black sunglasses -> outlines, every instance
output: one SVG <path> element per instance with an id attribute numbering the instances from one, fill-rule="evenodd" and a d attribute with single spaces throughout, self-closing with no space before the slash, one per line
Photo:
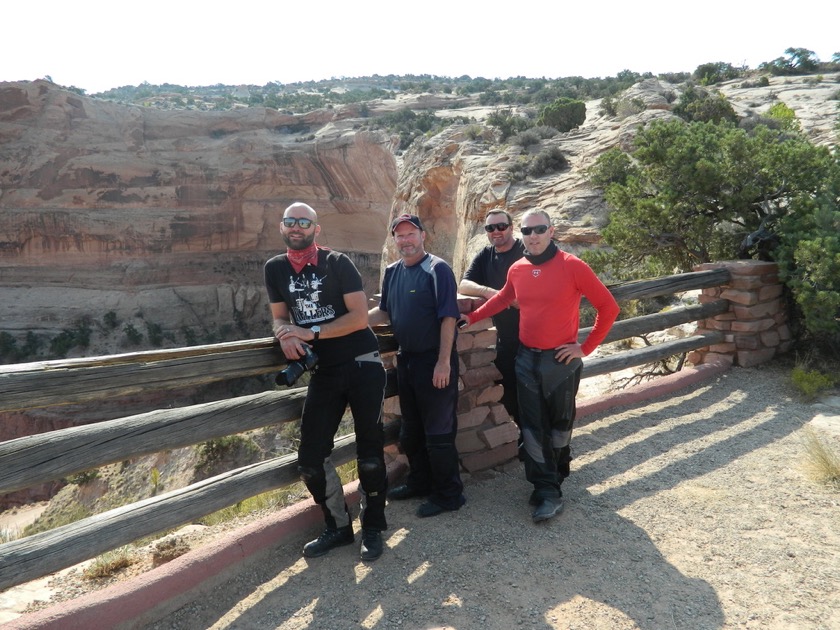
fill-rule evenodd
<path id="1" fill-rule="evenodd" d="M 521 227 L 520 230 L 523 235 L 527 236 L 534 232 L 539 235 L 543 234 L 548 230 L 549 226 L 545 225 L 537 225 L 539 226 L 527 227 Z"/>
<path id="2" fill-rule="evenodd" d="M 308 218 L 304 218 L 285 217 L 283 220 L 283 225 L 287 228 L 292 228 L 297 224 L 300 228 L 304 229 L 308 229 L 313 225 L 314 221 Z"/>
<path id="3" fill-rule="evenodd" d="M 493 224 L 488 224 L 484 225 L 484 230 L 489 233 L 491 233 L 495 230 L 502 232 L 506 230 L 510 227 L 510 224 L 505 222 L 501 222 Z"/>

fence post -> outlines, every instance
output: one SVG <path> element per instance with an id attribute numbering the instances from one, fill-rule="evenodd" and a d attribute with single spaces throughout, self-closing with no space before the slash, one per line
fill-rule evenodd
<path id="1" fill-rule="evenodd" d="M 698 322 L 698 333 L 709 330 L 723 332 L 726 338 L 722 343 L 690 353 L 688 360 L 695 364 L 723 361 L 743 367 L 749 367 L 763 363 L 789 350 L 792 344 L 783 294 L 784 288 L 779 280 L 778 267 L 775 263 L 752 260 L 739 260 L 702 264 L 695 267 L 694 271 L 725 268 L 732 274 L 729 284 L 703 289 L 700 298 L 701 303 L 724 299 L 730 303 L 729 312 Z"/>

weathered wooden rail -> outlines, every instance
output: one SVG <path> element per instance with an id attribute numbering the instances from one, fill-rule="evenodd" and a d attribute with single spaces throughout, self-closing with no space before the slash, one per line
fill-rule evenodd
<path id="1" fill-rule="evenodd" d="M 0 493 L 10 492 L 130 458 L 193 444 L 299 418 L 305 393 L 303 389 L 263 393 L 175 409 L 164 409 L 0 442 Z M 0 411 L 20 410 L 120 397 L 154 389 L 171 390 L 230 379 L 271 373 L 283 368 L 285 360 L 272 338 L 223 344 L 100 357 L 0 366 Z M 294 454 L 237 469 L 185 487 L 50 530 L 0 545 L 0 589 L 24 583 L 150 535 L 188 523 L 250 497 L 298 481 Z M 722 334 L 712 332 L 585 361 L 584 378 L 649 363 L 721 342 Z M 726 284 L 730 272 L 718 269 L 619 285 L 610 288 L 619 302 Z M 611 341 L 637 336 L 723 313 L 730 307 L 726 300 L 616 322 L 607 339 Z M 356 456 L 353 435 L 338 439 L 333 459 L 338 466 Z M 377 332 L 382 352 L 392 352 L 396 346 L 387 328 Z M 390 370 L 386 396 L 396 395 L 394 372 Z M 395 442 L 396 426 L 386 426 L 387 442 Z"/>

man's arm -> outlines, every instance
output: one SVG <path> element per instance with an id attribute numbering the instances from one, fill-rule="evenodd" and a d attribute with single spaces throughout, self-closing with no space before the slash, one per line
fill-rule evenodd
<path id="1" fill-rule="evenodd" d="M 488 299 L 492 297 L 498 293 L 498 290 L 485 286 L 471 280 L 462 279 L 457 290 L 463 295 L 481 297 Z"/>
<path id="2" fill-rule="evenodd" d="M 300 340 L 296 337 L 286 335 L 291 328 L 298 328 L 291 324 L 291 317 L 287 306 L 285 302 L 277 303 L 273 302 L 269 304 L 273 320 L 272 328 L 275 338 L 279 341 L 285 357 L 290 360 L 295 360 L 303 356 L 304 352 Z"/>
<path id="3" fill-rule="evenodd" d="M 450 358 L 455 336 L 456 317 L 445 317 L 441 319 L 440 330 L 440 343 L 438 359 L 433 372 L 433 385 L 437 388 L 441 389 L 445 387 L 449 384 L 451 373 L 451 367 Z"/>
<path id="4" fill-rule="evenodd" d="M 368 322 L 370 326 L 376 326 L 386 324 L 390 322 L 390 318 L 388 312 L 381 310 L 378 306 L 369 310 L 367 315 L 368 317 Z"/>
<path id="5" fill-rule="evenodd" d="M 320 326 L 319 339 L 340 337 L 365 328 L 368 326 L 366 297 L 363 291 L 344 294 L 343 299 L 348 312 Z M 282 341 L 286 339 L 296 338 L 304 342 L 314 341 L 315 334 L 308 328 L 288 324 L 281 327 L 285 330 L 277 338 Z"/>

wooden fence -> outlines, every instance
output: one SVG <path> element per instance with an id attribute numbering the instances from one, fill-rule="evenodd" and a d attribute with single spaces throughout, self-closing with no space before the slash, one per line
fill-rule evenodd
<path id="1" fill-rule="evenodd" d="M 0 443 L 0 493 L 6 493 L 120 461 L 298 419 L 306 389 L 274 391 L 174 409 L 165 409 L 18 438 Z M 286 362 L 273 338 L 213 345 L 88 358 L 0 366 L 0 411 L 13 411 L 116 398 L 150 390 L 175 390 L 213 382 L 278 372 Z M 47 531 L 0 545 L 0 590 L 41 577 L 147 536 L 178 527 L 248 498 L 298 481 L 295 453 L 226 472 L 194 484 Z M 644 364 L 722 343 L 723 333 L 709 329 L 701 334 L 584 362 L 584 378 Z M 606 341 L 616 341 L 727 313 L 731 303 L 723 299 L 616 322 Z M 610 289 L 619 302 L 725 285 L 731 277 L 728 269 L 722 268 L 618 285 Z M 333 459 L 337 466 L 356 457 L 353 435 L 338 438 Z M 395 352 L 395 343 L 387 327 L 376 331 L 383 354 Z M 389 368 L 386 398 L 396 395 L 394 372 Z M 393 422 L 385 425 L 387 442 L 394 443 L 398 426 Z"/>

